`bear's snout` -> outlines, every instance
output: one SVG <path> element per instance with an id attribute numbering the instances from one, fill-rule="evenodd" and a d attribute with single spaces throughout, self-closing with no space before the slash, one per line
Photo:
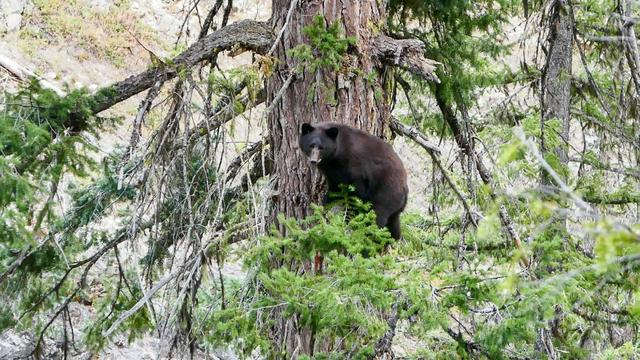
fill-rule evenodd
<path id="1" fill-rule="evenodd" d="M 319 148 L 317 147 L 312 147 L 311 151 L 309 155 L 309 160 L 312 164 L 317 165 L 321 162 L 322 158 L 321 157 L 321 153 Z"/>

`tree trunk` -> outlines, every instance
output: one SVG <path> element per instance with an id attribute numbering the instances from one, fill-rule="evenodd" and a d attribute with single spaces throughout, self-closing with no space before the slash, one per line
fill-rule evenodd
<path id="1" fill-rule="evenodd" d="M 570 2 L 566 0 L 558 0 L 553 2 L 548 15 L 549 33 L 547 40 L 547 56 L 542 78 L 541 101 L 541 152 L 546 159 L 549 155 L 557 157 L 557 164 L 560 168 L 555 168 L 564 182 L 566 178 L 568 156 L 567 152 L 570 133 L 570 94 L 572 66 L 573 31 L 574 31 L 572 11 Z M 556 306 L 554 319 L 548 322 L 547 326 L 539 328 L 537 332 L 536 349 L 546 355 L 548 359 L 556 359 L 558 355 L 554 348 L 552 338 L 558 336 L 557 327 L 563 316 L 561 308 Z M 551 238 L 559 236 L 566 238 L 566 216 L 562 214 L 547 229 L 547 236 Z M 540 183 L 544 186 L 554 186 L 551 176 L 543 170 Z M 549 124 L 552 119 L 558 119 L 562 124 L 558 135 L 555 130 L 550 128 Z M 548 139 L 557 138 L 550 146 Z M 557 269 L 540 269 L 538 270 L 553 271 Z"/>
<path id="2" fill-rule="evenodd" d="M 333 71 L 325 68 L 312 73 L 307 69 L 288 87 L 282 99 L 273 110 L 268 119 L 271 149 L 275 166 L 274 173 L 277 179 L 278 195 L 276 201 L 276 211 L 288 217 L 303 218 L 311 202 L 318 202 L 320 198 L 319 174 L 311 169 L 298 146 L 298 140 L 301 124 L 305 122 L 314 123 L 328 121 L 343 123 L 365 130 L 381 137 L 390 119 L 389 91 L 385 85 L 385 73 L 392 70 L 380 64 L 374 56 L 372 49 L 375 34 L 370 28 L 383 25 L 385 21 L 384 3 L 376 0 L 340 0 L 322 1 L 303 1 L 294 10 L 286 30 L 275 51 L 279 64 L 274 74 L 267 82 L 267 102 L 271 103 L 287 78 L 298 63 L 286 52 L 296 46 L 308 42 L 302 32 L 303 28 L 311 23 L 316 15 L 323 15 L 326 25 L 338 21 L 343 25 L 345 36 L 356 37 L 356 49 L 345 56 L 345 63 L 349 68 L 359 69 L 358 74 L 370 74 L 377 70 L 377 76 L 373 81 L 348 70 Z M 291 0 L 272 0 L 272 27 L 279 30 L 285 22 Z"/>
<path id="3" fill-rule="evenodd" d="M 301 44 L 308 44 L 309 40 L 303 33 L 303 28 L 309 25 L 317 15 L 322 15 L 326 25 L 336 22 L 342 24 L 345 36 L 353 36 L 356 40 L 355 50 L 350 48 L 339 71 L 322 67 L 314 72 L 307 68 L 297 74 L 294 81 L 286 90 L 269 115 L 268 122 L 270 131 L 269 138 L 278 194 L 274 199 L 275 205 L 273 220 L 277 214 L 301 219 L 307 215 L 310 203 L 320 203 L 322 186 L 321 176 L 317 170 L 313 170 L 299 148 L 298 141 L 301 125 L 306 122 L 311 123 L 330 121 L 347 124 L 381 137 L 389 129 L 390 113 L 390 87 L 387 79 L 392 79 L 391 69 L 380 60 L 381 53 L 376 46 L 376 30 L 385 24 L 385 2 L 376 0 L 312 0 L 297 2 L 288 24 L 285 24 L 292 0 L 272 0 L 272 27 L 277 34 L 284 25 L 286 29 L 273 54 L 278 59 L 276 71 L 266 82 L 267 103 L 272 104 L 286 80 L 300 63 L 290 56 L 289 50 Z M 287 358 L 296 358 L 301 354 L 313 354 L 313 347 L 317 348 L 323 344 L 314 344 L 313 333 L 308 329 L 299 329 L 294 319 L 283 320 L 274 332 L 281 349 L 289 354 Z"/>
<path id="4" fill-rule="evenodd" d="M 541 111 L 542 115 L 541 128 L 541 150 L 543 155 L 554 154 L 562 166 L 567 166 L 567 145 L 569 141 L 570 121 L 569 109 L 570 105 L 570 94 L 572 67 L 573 27 L 571 4 L 566 0 L 559 0 L 554 2 L 549 15 L 549 36 L 547 40 L 547 58 L 543 73 L 541 95 Z M 553 119 L 559 119 L 562 123 L 559 135 L 563 144 L 550 148 L 546 141 L 551 137 L 556 137 L 555 131 L 548 129 L 548 123 Z M 552 185 L 552 179 L 544 172 L 541 177 L 542 185 Z M 560 175 L 565 174 L 563 169 Z"/>

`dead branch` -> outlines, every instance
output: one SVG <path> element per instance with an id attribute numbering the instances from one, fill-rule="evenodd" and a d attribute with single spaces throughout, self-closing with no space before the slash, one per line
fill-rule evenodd
<path id="1" fill-rule="evenodd" d="M 248 146 L 245 151 L 233 160 L 227 168 L 226 175 L 226 183 L 231 182 L 237 175 L 243 163 L 248 160 L 254 155 L 262 150 L 262 148 L 268 141 L 267 139 L 263 139 Z"/>
<path id="2" fill-rule="evenodd" d="M 398 134 L 409 138 L 425 149 L 431 157 L 433 162 L 439 169 L 448 185 L 450 186 L 461 202 L 467 213 L 472 224 L 476 227 L 478 226 L 476 219 L 466 199 L 454 183 L 446 170 L 440 161 L 439 157 L 440 151 L 436 146 L 429 143 L 425 135 L 418 130 L 412 127 L 403 124 L 396 119 L 391 119 L 391 129 Z"/>
<path id="3" fill-rule="evenodd" d="M 135 305 L 128 310 L 121 314 L 118 318 L 104 334 L 105 337 L 109 337 L 112 333 L 115 330 L 119 327 L 122 322 L 134 314 L 152 298 L 154 294 L 167 284 L 170 281 L 175 277 L 181 274 L 187 268 L 192 266 L 195 261 L 195 267 L 199 266 L 202 256 L 197 256 L 192 259 L 183 267 L 178 269 L 166 276 L 157 283 L 150 291 L 146 293 L 144 297 L 140 299 Z"/>
<path id="4" fill-rule="evenodd" d="M 425 58 L 424 53 L 424 43 L 416 39 L 395 39 L 383 34 L 373 39 L 372 49 L 374 53 L 380 62 L 387 65 L 399 67 L 404 69 L 427 80 L 439 83 L 439 80 L 435 73 L 436 67 L 440 62 Z"/>
<path id="5" fill-rule="evenodd" d="M 248 191 L 250 185 L 255 183 L 259 179 L 272 173 L 273 169 L 273 164 L 272 157 L 268 154 L 267 150 L 268 142 L 265 140 L 263 140 L 263 144 L 259 152 L 253 158 L 253 162 L 246 176 L 242 177 L 240 186 L 244 192 Z"/>
<path id="6" fill-rule="evenodd" d="M 178 56 L 157 67 L 149 69 L 141 73 L 101 89 L 93 96 L 94 104 L 91 109 L 96 114 L 149 88 L 157 81 L 166 81 L 176 77 L 181 71 L 209 58 L 212 53 L 230 49 L 240 47 L 259 53 L 265 53 L 273 41 L 273 35 L 268 23 L 250 20 L 243 20 L 224 27 L 202 38 Z"/>
<path id="7" fill-rule="evenodd" d="M 417 129 L 413 127 L 402 124 L 398 119 L 392 118 L 390 124 L 391 130 L 395 132 L 400 135 L 405 136 L 409 138 L 418 144 L 430 153 L 436 156 L 440 156 L 441 152 L 439 148 L 431 143 L 424 134 Z"/>
<path id="8" fill-rule="evenodd" d="M 273 54 L 276 48 L 278 43 L 281 39 L 289 24 L 293 11 L 297 5 L 298 1 L 299 0 L 292 0 L 285 20 L 285 22 L 279 32 L 277 37 L 273 43 L 267 54 L 269 56 Z"/>
<path id="9" fill-rule="evenodd" d="M 265 90 L 261 90 L 257 95 L 255 101 L 251 102 L 249 96 L 244 96 L 239 99 L 237 103 L 231 102 L 220 108 L 220 110 L 214 114 L 212 118 L 203 121 L 190 130 L 187 137 L 191 143 L 200 137 L 214 131 L 227 122 L 231 120 L 240 114 L 236 109 L 238 104 L 241 104 L 245 111 L 250 109 L 264 102 L 266 98 Z"/>

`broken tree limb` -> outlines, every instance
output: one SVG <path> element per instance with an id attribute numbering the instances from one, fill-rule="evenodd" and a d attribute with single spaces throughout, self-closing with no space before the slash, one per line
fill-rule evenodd
<path id="1" fill-rule="evenodd" d="M 176 77 L 182 71 L 206 59 L 215 51 L 221 51 L 236 48 L 248 49 L 258 53 L 265 53 L 273 41 L 273 32 L 266 22 L 262 22 L 250 20 L 243 20 L 224 27 L 206 36 L 195 43 L 180 55 L 167 62 L 121 81 L 101 89 L 93 96 L 94 103 L 91 110 L 96 114 L 149 88 L 158 81 L 166 81 Z"/>
<path id="2" fill-rule="evenodd" d="M 374 53 L 380 62 L 387 65 L 399 67 L 404 69 L 427 80 L 440 83 L 435 73 L 436 66 L 440 63 L 434 60 L 428 59 L 424 56 L 425 49 L 423 41 L 415 39 L 395 39 L 385 35 L 378 35 L 373 41 L 372 47 Z"/>

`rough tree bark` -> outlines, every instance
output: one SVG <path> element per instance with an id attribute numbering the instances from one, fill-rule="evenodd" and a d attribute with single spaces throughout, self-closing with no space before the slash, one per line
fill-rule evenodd
<path id="1" fill-rule="evenodd" d="M 569 110 L 572 67 L 573 27 L 571 4 L 566 0 L 558 0 L 553 2 L 549 15 L 549 34 L 547 40 L 547 56 L 541 84 L 541 150 L 544 155 L 553 153 L 564 166 L 568 163 L 566 144 L 569 142 L 570 116 Z M 545 141 L 547 132 L 552 137 L 548 124 L 552 119 L 559 119 L 562 124 L 560 134 L 563 140 L 563 145 L 552 148 Z M 552 181 L 543 171 L 541 181 L 543 185 L 552 185 Z"/>
<path id="2" fill-rule="evenodd" d="M 567 166 L 568 160 L 567 150 L 570 133 L 570 96 L 572 65 L 573 33 L 574 29 L 571 3 L 566 0 L 554 0 L 548 14 L 548 20 L 549 32 L 546 45 L 547 49 L 547 55 L 542 77 L 540 98 L 541 102 L 541 149 L 543 156 L 554 154 L 561 166 Z M 549 322 L 548 326 L 539 328 L 536 343 L 536 349 L 545 354 L 550 359 L 556 359 L 558 355 L 554 348 L 552 338 L 558 334 L 557 328 L 562 316 L 562 311 L 558 306 L 555 310 L 554 319 Z M 554 119 L 561 120 L 561 128 L 558 135 L 562 138 L 562 144 L 552 147 L 545 141 L 550 137 L 556 137 L 550 132 L 555 131 L 548 126 L 549 122 Z M 550 226 L 549 231 L 553 234 L 560 236 L 566 236 L 566 217 L 561 214 Z M 554 185 L 551 176 L 543 170 L 541 174 L 541 182 L 543 186 Z"/>
<path id="3" fill-rule="evenodd" d="M 377 67 L 372 56 L 371 47 L 374 35 L 365 24 L 384 24 L 384 6 L 375 0 L 335 0 L 331 1 L 303 1 L 293 12 L 286 29 L 274 53 L 279 65 L 274 74 L 266 83 L 267 103 L 271 103 L 275 96 L 298 63 L 288 53 L 289 49 L 309 41 L 303 34 L 302 29 L 311 23 L 316 15 L 323 15 L 326 24 L 337 21 L 343 24 L 345 35 L 356 37 L 358 55 L 348 54 L 346 60 L 349 66 L 357 67 L 367 74 L 377 70 L 379 76 L 370 84 L 363 77 L 322 69 L 313 73 L 307 69 L 288 87 L 282 99 L 271 113 L 268 119 L 270 141 L 278 194 L 275 200 L 274 218 L 278 214 L 301 219 L 307 215 L 310 203 L 319 203 L 321 198 L 321 175 L 316 171 L 312 171 L 298 146 L 299 129 L 304 122 L 314 123 L 326 121 L 341 122 L 361 129 L 382 137 L 384 126 L 390 117 L 389 93 L 382 90 L 382 96 L 376 97 L 375 92 L 386 88 L 384 78 L 385 67 Z M 315 340 L 310 329 L 299 329 L 284 318 L 278 329 L 273 329 L 280 335 L 276 341 L 293 359 L 302 354 L 312 354 Z M 272 0 L 272 27 L 279 30 L 285 23 L 291 0 Z M 314 91 L 324 87 L 327 91 Z M 336 100 L 330 103 L 332 97 Z M 312 91 L 315 95 L 309 96 Z"/>
<path id="4" fill-rule="evenodd" d="M 384 25 L 385 17 L 384 5 L 375 0 L 334 0 L 330 1 L 304 1 L 294 10 L 288 26 L 274 54 L 280 62 L 275 74 L 266 82 L 267 102 L 270 103 L 289 75 L 297 65 L 297 61 L 289 56 L 288 50 L 308 41 L 302 33 L 303 28 L 311 23 L 316 15 L 322 15 L 327 24 L 337 21 L 343 24 L 346 36 L 354 36 L 357 40 L 357 54 L 348 54 L 346 60 L 349 66 L 358 68 L 366 75 L 376 70 L 379 75 L 372 84 L 360 76 L 322 69 L 312 73 L 306 69 L 287 90 L 282 100 L 276 107 L 269 118 L 270 142 L 279 193 L 276 200 L 276 211 L 288 217 L 304 218 L 310 203 L 320 201 L 319 174 L 311 170 L 298 147 L 298 135 L 301 124 L 305 122 L 314 123 L 325 121 L 333 121 L 347 124 L 367 131 L 378 136 L 382 136 L 384 127 L 390 117 L 389 93 L 386 89 L 384 72 L 388 69 L 375 61 L 372 49 L 375 35 L 367 24 Z M 272 26 L 278 30 L 284 25 L 291 0 L 272 0 Z M 315 87 L 323 87 L 334 94 L 328 94 L 324 91 L 315 91 Z M 331 97 L 335 97 L 336 103 L 329 102 Z M 376 91 L 381 91 L 381 95 L 375 96 Z M 307 96 L 314 91 L 316 96 Z"/>

